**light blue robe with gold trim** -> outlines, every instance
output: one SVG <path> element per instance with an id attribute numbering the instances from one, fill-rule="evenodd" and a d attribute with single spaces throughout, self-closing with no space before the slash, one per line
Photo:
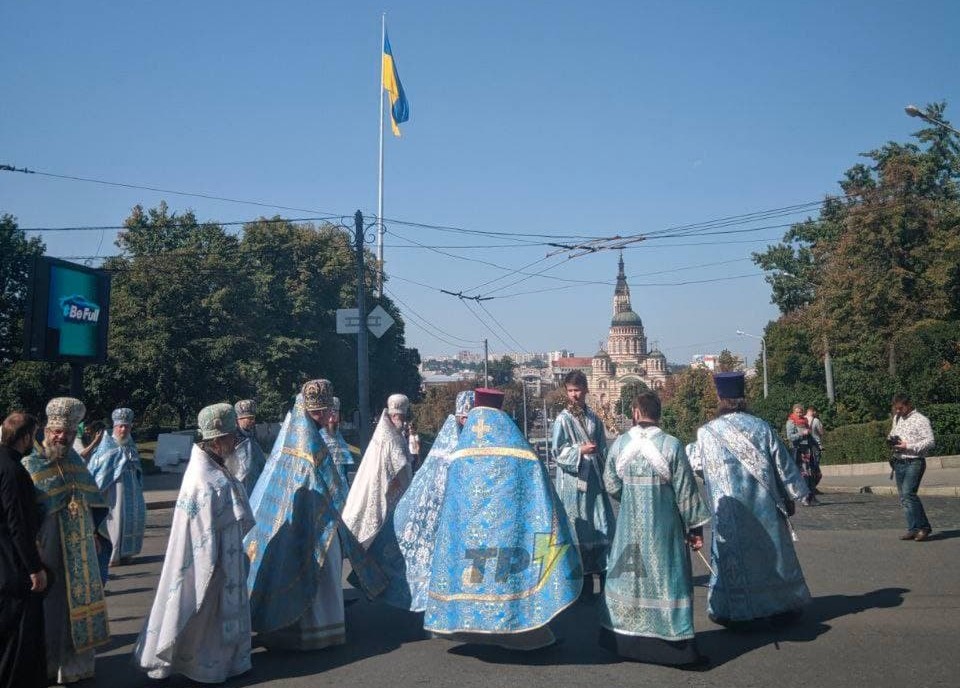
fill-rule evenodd
<path id="1" fill-rule="evenodd" d="M 348 485 L 348 466 L 354 465 L 354 460 L 348 444 L 342 434 L 339 430 L 332 436 L 326 428 L 322 428 L 320 432 L 332 456 L 344 483 Z"/>
<path id="2" fill-rule="evenodd" d="M 385 582 L 379 570 L 342 525 L 341 511 L 347 497 L 347 489 L 315 422 L 308 416 L 303 404 L 302 395 L 298 395 L 295 405 L 275 443 L 265 468 L 250 498 L 257 525 L 243 541 L 250 563 L 248 579 L 253 630 L 264 633 L 281 630 L 291 626 L 307 613 L 314 601 L 323 576 L 321 571 L 339 531 L 344 554 L 349 557 L 362 586 L 371 595 L 379 594 Z"/>
<path id="3" fill-rule="evenodd" d="M 82 459 L 72 449 L 61 462 L 50 461 L 36 450 L 22 460 L 34 483 L 42 516 L 40 540 L 41 560 L 54 574 L 44 602 L 46 625 L 48 667 L 66 679 L 75 680 L 93 672 L 93 649 L 109 642 L 110 637 L 105 598 L 98 560 L 97 541 L 109 558 L 110 544 L 103 522 L 108 512 L 108 507 Z"/>
<path id="4" fill-rule="evenodd" d="M 540 628 L 577 599 L 582 585 L 582 567 L 566 517 L 550 483 L 547 471 L 511 418 L 501 410 L 479 406 L 471 410 L 450 461 L 433 556 L 424 621 L 425 629 L 440 633 L 464 633 L 516 634 Z"/>
<path id="5" fill-rule="evenodd" d="M 686 541 L 688 531 L 709 522 L 709 512 L 701 499 L 696 481 L 679 440 L 654 427 L 646 429 L 635 427 L 615 440 L 608 454 L 604 475 L 605 488 L 611 495 L 620 499 L 620 507 L 610 554 L 601 618 L 604 627 L 625 635 L 659 638 L 672 641 L 694 638 L 693 615 L 693 586 L 689 548 Z M 647 437 L 664 461 L 659 468 L 644 455 L 640 436 Z"/>
<path id="6" fill-rule="evenodd" d="M 460 427 L 454 415 L 450 415 L 441 428 L 422 466 L 414 475 L 410 486 L 398 502 L 391 517 L 375 541 L 371 553 L 381 564 L 389 580 L 382 598 L 391 605 L 417 612 L 425 611 L 441 509 L 446 492 L 448 466 L 459 437 Z"/>
<path id="7" fill-rule="evenodd" d="M 107 524 L 114 550 L 109 563 L 115 563 L 122 558 L 131 557 L 141 552 L 145 530 L 146 508 L 143 492 L 142 468 L 138 451 L 132 439 L 122 445 L 111 435 L 107 435 L 101 441 L 87 466 L 111 510 Z"/>
<path id="8" fill-rule="evenodd" d="M 584 422 L 580 422 L 566 409 L 558 414 L 553 427 L 552 442 L 557 468 L 555 476 L 556 491 L 565 509 L 582 558 L 585 573 L 598 573 L 605 570 L 607 554 L 612 534 L 613 511 L 603 486 L 602 475 L 607 447 L 604 426 L 592 410 L 586 407 Z M 590 441 L 597 445 L 597 452 L 590 456 L 582 456 L 579 446 Z M 581 492 L 578 488 L 578 475 L 585 476 L 586 490 Z"/>
<path id="9" fill-rule="evenodd" d="M 711 577 L 707 611 L 714 617 L 732 621 L 745 621 L 799 609 L 811 600 L 793 544 L 792 533 L 787 517 L 787 501 L 802 499 L 809 492 L 791 455 L 775 432 L 765 421 L 749 414 L 737 412 L 721 416 L 699 429 L 694 447 L 695 463 L 702 468 L 709 505 L 713 514 L 711 556 L 714 573 Z"/>

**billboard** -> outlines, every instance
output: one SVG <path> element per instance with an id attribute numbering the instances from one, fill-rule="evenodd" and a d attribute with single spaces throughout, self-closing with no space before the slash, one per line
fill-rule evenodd
<path id="1" fill-rule="evenodd" d="M 110 275 L 104 271 L 41 255 L 33 260 L 25 321 L 25 345 L 24 358 L 28 360 L 65 361 L 80 363 L 102 363 L 106 361 L 109 317 Z"/>

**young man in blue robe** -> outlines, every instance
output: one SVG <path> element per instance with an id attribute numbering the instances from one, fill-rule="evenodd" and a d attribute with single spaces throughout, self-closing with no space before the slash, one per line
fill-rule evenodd
<path id="1" fill-rule="evenodd" d="M 445 495 L 441 506 L 428 585 L 424 627 L 438 636 L 462 642 L 496 645 L 514 650 L 536 650 L 556 643 L 548 622 L 577 599 L 582 583 L 582 568 L 568 524 L 549 481 L 547 471 L 509 415 L 500 410 L 504 394 L 496 390 L 477 389 L 474 408 L 470 412 L 448 466 Z"/>
<path id="2" fill-rule="evenodd" d="M 576 370 L 565 375 L 563 383 L 568 405 L 557 415 L 553 426 L 552 441 L 557 467 L 555 478 L 556 491 L 564 507 L 582 559 L 585 575 L 591 574 L 599 579 L 598 589 L 602 592 L 613 517 L 613 512 L 602 479 L 607 446 L 604 426 L 594 411 L 586 405 L 587 379 L 582 371 Z M 590 598 L 594 593 L 593 578 L 585 578 L 584 594 Z"/>
<path id="3" fill-rule="evenodd" d="M 128 408 L 117 408 L 112 413 L 113 429 L 111 434 L 104 436 L 89 463 L 88 468 L 110 508 L 106 521 L 106 525 L 113 547 L 109 565 L 125 564 L 141 551 L 145 530 L 146 508 L 143 492 L 142 466 L 136 445 L 132 437 L 133 411 Z"/>
<path id="4" fill-rule="evenodd" d="M 723 626 L 767 618 L 779 623 L 790 622 L 799 616 L 811 598 L 793 545 L 794 533 L 789 521 L 795 510 L 795 501 L 807 498 L 808 488 L 790 454 L 775 431 L 765 421 L 746 412 L 744 373 L 719 373 L 714 376 L 719 398 L 718 417 L 698 430 L 696 442 L 691 447 L 691 464 L 702 470 L 710 508 L 713 516 L 711 554 L 713 572 L 708 595 L 708 612 L 711 619 Z"/>
<path id="5" fill-rule="evenodd" d="M 610 495 L 620 500 L 620 509 L 611 550 L 601 616 L 601 645 L 623 657 L 636 661 L 675 666 L 698 666 L 705 662 L 695 645 L 693 620 L 693 586 L 690 549 L 699 550 L 703 544 L 702 527 L 710 518 L 681 443 L 658 427 L 661 411 L 660 400 L 652 391 L 638 394 L 632 405 L 634 426 L 615 441 L 608 454 L 603 483 Z"/>

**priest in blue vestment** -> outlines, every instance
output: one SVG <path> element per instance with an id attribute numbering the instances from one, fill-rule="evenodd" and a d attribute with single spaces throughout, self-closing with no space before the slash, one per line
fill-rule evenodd
<path id="1" fill-rule="evenodd" d="M 786 622 L 798 617 L 811 598 L 793 545 L 794 533 L 788 519 L 795 511 L 795 502 L 808 496 L 808 488 L 789 452 L 773 429 L 764 421 L 746 411 L 743 373 L 719 373 L 714 376 L 719 398 L 718 417 L 700 428 L 691 449 L 694 455 L 691 462 L 701 469 L 713 517 L 711 553 L 712 569 L 708 598 L 708 612 L 711 619 L 724 626 L 768 617 L 777 622 Z"/>
<path id="2" fill-rule="evenodd" d="M 253 630 L 257 632 L 259 642 L 269 648 L 312 650 L 345 643 L 345 634 L 342 577 L 343 555 L 348 555 L 362 587 L 372 596 L 382 591 L 383 579 L 343 524 L 341 514 L 347 495 L 347 489 L 320 433 L 332 405 L 332 385 L 329 380 L 311 380 L 304 385 L 274 446 L 265 469 L 250 499 L 257 524 L 244 541 L 250 564 L 248 579 Z"/>
<path id="3" fill-rule="evenodd" d="M 428 585 L 424 627 L 435 635 L 463 642 L 492 644 L 515 650 L 533 650 L 552 645 L 556 641 L 547 623 L 577 599 L 582 585 L 582 566 L 569 525 L 553 489 L 546 470 L 510 416 L 500 409 L 504 395 L 497 390 L 477 389 L 475 402 L 449 461 L 445 493 L 440 512 Z"/>
<path id="4" fill-rule="evenodd" d="M 128 408 L 118 408 L 112 412 L 113 429 L 111 434 L 104 436 L 88 464 L 88 468 L 110 508 L 106 521 L 106 525 L 113 547 L 109 565 L 124 564 L 141 552 L 145 529 L 146 508 L 143 492 L 142 466 L 136 445 L 132 437 L 133 411 Z"/>
<path id="5" fill-rule="evenodd" d="M 425 611 L 431 570 L 440 514 L 446 492 L 448 467 L 462 428 L 474 401 L 474 391 L 463 391 L 456 396 L 455 413 L 447 417 L 421 467 L 413 476 L 411 484 L 399 501 L 388 523 L 390 542 L 374 542 L 380 548 L 370 551 L 384 569 L 389 581 L 383 595 L 385 601 L 395 606 L 417 612 Z"/>

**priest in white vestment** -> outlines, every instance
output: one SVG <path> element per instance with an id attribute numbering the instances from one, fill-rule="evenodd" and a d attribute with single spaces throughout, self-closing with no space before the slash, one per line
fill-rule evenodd
<path id="1" fill-rule="evenodd" d="M 255 525 L 244 486 L 224 467 L 225 459 L 235 448 L 236 416 L 233 405 L 222 403 L 206 407 L 199 413 L 198 424 L 203 439 L 193 448 L 175 508 L 164 564 L 150 615 L 137 641 L 134 652 L 136 664 L 152 678 L 162 679 L 178 673 L 200 683 L 220 683 L 251 669 L 251 639 L 250 607 L 246 581 L 246 559 L 243 548 L 243 536 Z"/>

